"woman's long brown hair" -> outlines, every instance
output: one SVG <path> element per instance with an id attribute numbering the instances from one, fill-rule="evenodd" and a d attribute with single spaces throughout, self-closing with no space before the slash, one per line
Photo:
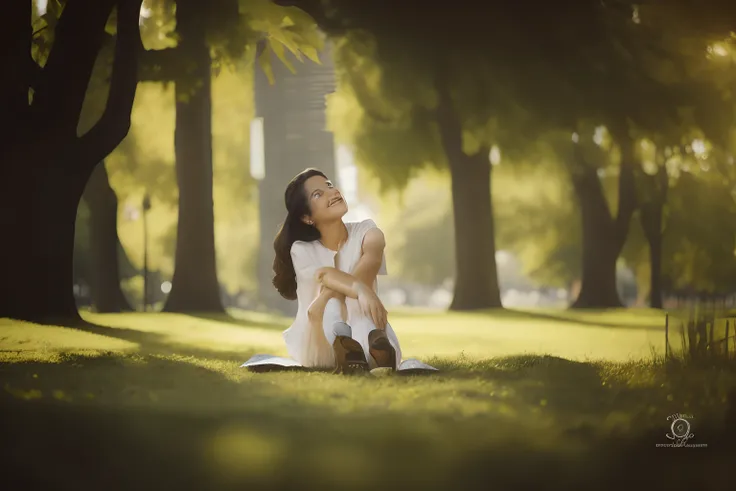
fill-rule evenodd
<path id="1" fill-rule="evenodd" d="M 303 222 L 303 217 L 310 215 L 309 203 L 304 188 L 305 180 L 315 176 L 321 176 L 327 178 L 320 170 L 310 168 L 303 171 L 292 179 L 287 186 L 285 193 L 285 203 L 287 211 L 287 216 L 275 238 L 274 243 L 275 256 L 273 266 L 274 275 L 272 283 L 283 298 L 293 300 L 297 298 L 296 292 L 297 286 L 295 270 L 291 257 L 291 248 L 295 241 L 312 241 L 320 239 L 320 232 L 314 227 Z"/>

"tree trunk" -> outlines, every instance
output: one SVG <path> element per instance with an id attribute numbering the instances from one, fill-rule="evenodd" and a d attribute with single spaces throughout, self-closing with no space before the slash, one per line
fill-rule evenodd
<path id="1" fill-rule="evenodd" d="M 650 250 L 650 307 L 658 309 L 662 309 L 662 277 L 661 273 L 662 251 L 662 203 L 654 203 L 642 207 L 641 214 L 641 219 Z"/>
<path id="2" fill-rule="evenodd" d="M 502 307 L 495 256 L 495 244 L 494 221 L 491 199 L 491 167 L 488 157 L 488 152 L 481 152 L 473 156 L 464 156 L 450 165 L 455 235 L 456 259 L 456 283 L 454 296 L 450 310 L 465 310 Z"/>
<path id="3" fill-rule="evenodd" d="M 211 111 L 211 57 L 206 40 L 204 24 L 201 19 L 199 2 L 188 0 L 177 2 L 177 32 L 182 38 L 177 48 L 192 64 L 192 71 L 186 80 L 176 80 L 176 119 L 175 142 L 176 168 L 179 191 L 179 203 L 175 265 L 171 292 L 163 310 L 170 312 L 224 312 L 221 299 L 216 267 L 214 227 Z"/>
<path id="4" fill-rule="evenodd" d="M 87 203 L 90 211 L 90 243 L 91 263 L 89 273 L 89 278 L 92 300 L 97 312 L 106 313 L 112 313 L 132 310 L 120 286 L 120 277 L 118 253 L 120 244 L 117 229 L 118 207 L 118 200 L 115 192 L 110 185 L 104 162 L 97 165 L 90 178 L 85 189 L 83 197 Z"/>
<path id="5" fill-rule="evenodd" d="M 622 155 L 619 176 L 618 211 L 614 218 L 611 213 L 596 168 L 586 163 L 583 158 L 579 146 L 575 145 L 576 167 L 572 175 L 573 187 L 581 208 L 583 247 L 581 286 L 580 294 L 570 307 L 575 308 L 617 308 L 623 305 L 619 296 L 616 283 L 616 264 L 626 239 L 631 217 L 636 207 L 635 185 L 633 172 L 634 158 L 633 144 L 626 131 L 620 129 L 617 133 Z"/>
<path id="6" fill-rule="evenodd" d="M 104 30 L 115 2 L 111 0 L 78 0 L 66 4 L 55 30 L 53 46 L 42 71 L 30 57 L 30 3 L 10 2 L 25 7 L 7 12 L 8 25 L 24 26 L 9 31 L 8 50 L 0 50 L 0 64 L 12 70 L 0 87 L 0 121 L 4 129 L 0 136 L 0 227 L 4 240 L 0 242 L 0 316 L 24 320 L 67 324 L 81 321 L 73 295 L 73 258 L 76 214 L 85 184 L 96 164 L 112 151 L 127 134 L 137 78 L 137 53 L 141 47 L 138 25 L 141 0 L 118 0 L 117 37 L 108 99 L 102 116 L 92 129 L 80 137 L 76 135 L 81 110 L 94 63 L 105 35 Z M 28 95 L 31 86 L 34 90 L 33 100 L 29 105 Z M 5 42 L 6 27 L 3 21 L 2 35 Z"/>
<path id="7" fill-rule="evenodd" d="M 455 112 L 445 79 L 438 77 L 438 89 L 440 100 L 437 112 L 438 124 L 451 176 L 456 252 L 456 277 L 454 297 L 450 307 L 451 310 L 469 310 L 502 307 L 495 255 L 495 237 L 491 190 L 491 165 L 489 159 L 489 149 L 482 147 L 479 152 L 472 156 L 465 155 L 462 148 L 462 127 Z"/>
<path id="8" fill-rule="evenodd" d="M 580 291 L 577 298 L 572 304 L 572 308 L 613 308 L 622 306 L 616 283 L 616 262 L 621 249 L 617 246 L 613 232 L 613 227 L 607 204 L 595 169 L 591 168 L 582 170 L 581 175 L 574 178 L 574 187 L 581 207 L 582 225 L 582 270 Z"/>
<path id="9" fill-rule="evenodd" d="M 35 322 L 66 324 L 80 321 L 73 293 L 73 256 L 76 215 L 85 180 L 84 176 L 66 174 L 61 163 L 47 166 L 48 173 L 27 174 L 21 179 L 13 179 L 13 190 L 7 188 L 0 195 L 0 206 L 9 213 L 3 217 L 3 236 L 9 238 L 3 245 L 3 272 L 0 276 L 0 317 L 7 317 Z"/>
<path id="10" fill-rule="evenodd" d="M 650 187 L 646 201 L 641 203 L 640 221 L 650 248 L 650 272 L 651 276 L 650 301 L 650 307 L 662 309 L 663 281 L 661 272 L 663 233 L 663 208 L 668 196 L 669 180 L 665 163 L 661 162 L 657 174 L 649 177 Z"/>

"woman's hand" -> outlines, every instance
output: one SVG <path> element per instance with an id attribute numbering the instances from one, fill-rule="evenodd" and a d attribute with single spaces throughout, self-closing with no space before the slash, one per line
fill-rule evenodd
<path id="1" fill-rule="evenodd" d="M 371 289 L 361 283 L 357 283 L 359 284 L 355 287 L 358 293 L 357 301 L 363 314 L 372 319 L 376 329 L 385 330 L 387 323 L 387 312 L 385 308 L 376 293 Z"/>

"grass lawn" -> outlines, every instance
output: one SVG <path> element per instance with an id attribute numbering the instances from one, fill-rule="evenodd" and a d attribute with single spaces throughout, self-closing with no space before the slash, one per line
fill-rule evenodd
<path id="1" fill-rule="evenodd" d="M 238 366 L 254 353 L 284 354 L 281 335 L 290 320 L 262 314 L 235 311 L 232 318 L 162 314 L 84 315 L 92 325 L 80 328 L 34 325 L 0 319 L 0 393 L 3 484 L 5 489 L 170 489 L 175 490 L 420 488 L 425 489 L 529 489 L 540 484 L 552 489 L 618 489 L 631 483 L 670 489 L 720 489 L 731 480 L 736 439 L 723 428 L 727 392 L 736 386 L 735 372 L 668 368 L 654 359 L 664 350 L 664 315 L 646 310 L 602 312 L 512 311 L 467 314 L 415 311 L 392 311 L 391 320 L 400 337 L 406 357 L 416 357 L 442 368 L 441 374 L 417 377 L 345 377 L 322 373 L 251 373 Z M 692 444 L 707 444 L 707 448 L 655 448 L 666 442 L 673 412 L 691 415 Z"/>

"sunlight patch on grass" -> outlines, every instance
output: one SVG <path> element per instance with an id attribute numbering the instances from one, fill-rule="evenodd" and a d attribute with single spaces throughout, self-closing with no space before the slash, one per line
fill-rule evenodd
<path id="1" fill-rule="evenodd" d="M 624 362 L 633 359 L 649 358 L 653 346 L 656 351 L 664 352 L 664 319 L 644 310 L 639 315 L 626 312 L 608 312 L 598 317 L 592 313 L 577 313 L 557 312 L 558 317 L 551 318 L 544 312 L 436 313 L 421 313 L 409 314 L 405 311 L 394 314 L 392 323 L 400 338 L 405 355 L 412 357 L 443 356 L 455 356 L 461 353 L 475 359 L 516 354 L 548 354 L 575 360 L 605 359 Z"/>
<path id="2" fill-rule="evenodd" d="M 391 322 L 401 341 L 404 356 L 425 359 L 433 356 L 450 358 L 462 355 L 475 360 L 512 355 L 534 355 L 547 354 L 574 360 L 592 360 L 601 359 L 621 362 L 650 358 L 652 350 L 659 353 L 664 351 L 663 315 L 645 309 L 634 311 L 578 312 L 542 310 L 528 311 L 494 311 L 477 313 L 437 312 L 404 309 L 391 313 Z M 282 334 L 292 319 L 275 315 L 233 310 L 230 317 L 148 313 L 104 314 L 84 313 L 85 320 L 103 327 L 92 332 L 51 326 L 41 326 L 5 321 L 0 324 L 0 336 L 4 351 L 85 350 L 193 353 L 201 358 L 202 353 L 224 354 L 251 353 L 254 349 L 277 355 L 286 355 Z"/>
<path id="3" fill-rule="evenodd" d="M 134 342 L 58 326 L 49 326 L 5 319 L 0 319 L 0 346 L 3 352 L 22 352 L 26 351 L 53 352 L 70 350 L 80 352 L 88 350 L 111 351 L 125 351 L 134 350 L 139 346 Z"/>
<path id="4" fill-rule="evenodd" d="M 254 347 L 262 347 L 270 349 L 274 354 L 285 354 L 281 331 L 257 325 L 244 327 L 235 323 L 181 314 L 160 313 L 156 314 L 85 314 L 86 320 L 116 329 L 141 333 L 137 336 L 143 338 L 142 344 L 168 345 L 177 348 L 188 348 L 216 352 L 228 352 L 247 351 Z M 112 331 L 111 336 L 117 335 Z"/>

